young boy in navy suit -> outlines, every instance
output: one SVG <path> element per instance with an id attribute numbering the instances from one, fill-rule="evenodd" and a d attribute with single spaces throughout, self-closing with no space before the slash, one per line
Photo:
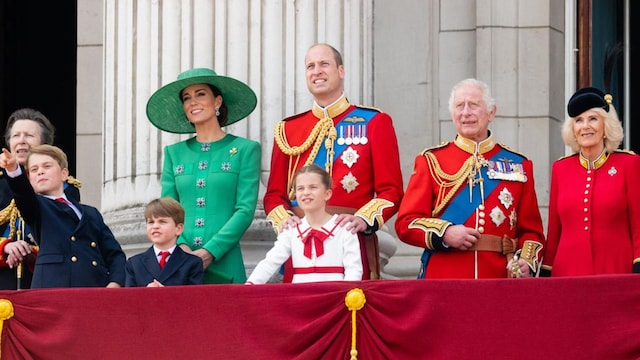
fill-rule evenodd
<path id="1" fill-rule="evenodd" d="M 120 287 L 124 285 L 126 256 L 97 209 L 68 198 L 64 193 L 64 183 L 68 177 L 68 167 L 67 158 L 63 151 L 57 147 L 49 145 L 40 145 L 30 148 L 24 170 L 17 162 L 15 156 L 5 148 L 0 155 L 0 166 L 6 170 L 8 183 L 16 201 L 17 206 L 25 221 L 30 226 L 35 240 L 39 247 L 39 252 L 36 260 L 32 283 L 32 288 L 75 287 Z M 19 258 L 27 254 L 9 253 L 7 263 L 11 266 L 17 264 Z"/>
<path id="2" fill-rule="evenodd" d="M 147 251 L 129 258 L 126 265 L 126 279 L 125 286 L 130 287 L 142 286 L 151 287 L 160 287 L 170 285 L 195 285 L 203 283 L 203 262 L 199 257 L 185 252 L 178 246 L 176 246 L 177 239 L 183 231 L 185 213 L 183 207 L 174 199 L 166 197 L 153 200 L 145 207 L 146 230 L 148 239 L 154 244 Z"/>

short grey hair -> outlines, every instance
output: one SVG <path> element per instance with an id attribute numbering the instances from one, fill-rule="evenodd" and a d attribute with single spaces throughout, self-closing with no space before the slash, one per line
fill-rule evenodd
<path id="1" fill-rule="evenodd" d="M 495 99 L 492 97 L 490 88 L 485 82 L 478 80 L 474 78 L 468 78 L 459 82 L 453 86 L 448 103 L 450 112 L 453 116 L 454 104 L 453 105 L 454 100 L 456 91 L 461 87 L 467 85 L 472 85 L 477 87 L 481 89 L 483 96 L 483 100 L 486 106 L 486 110 L 489 112 L 495 108 Z"/>

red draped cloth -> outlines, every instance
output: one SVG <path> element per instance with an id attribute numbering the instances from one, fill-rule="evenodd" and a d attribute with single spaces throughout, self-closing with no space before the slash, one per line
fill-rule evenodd
<path id="1" fill-rule="evenodd" d="M 345 296 L 350 289 L 361 288 L 367 303 L 356 314 L 356 345 L 360 359 L 640 359 L 640 276 L 634 275 L 571 278 L 472 280 L 383 280 L 297 284 L 239 285 L 211 285 L 153 288 L 101 289 L 37 289 L 17 291 L 0 291 L 0 316 L 4 317 L 1 340 L 1 359 L 258 359 L 348 359 L 351 346 L 351 312 L 345 305 Z M 7 303 L 13 306 L 13 316 L 7 314 Z"/>

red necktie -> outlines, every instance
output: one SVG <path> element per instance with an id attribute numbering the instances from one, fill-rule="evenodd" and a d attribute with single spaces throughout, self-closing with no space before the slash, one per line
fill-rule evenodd
<path id="1" fill-rule="evenodd" d="M 304 244 L 304 256 L 310 259 L 312 258 L 312 246 L 315 247 L 316 253 L 316 257 L 323 255 L 324 251 L 323 242 L 328 238 L 329 234 L 312 228 L 302 240 Z"/>
<path id="2" fill-rule="evenodd" d="M 170 252 L 166 251 L 160 251 L 159 255 L 161 256 L 159 263 L 161 269 L 163 269 L 164 268 L 166 264 L 167 258 L 170 254 Z"/>
<path id="3" fill-rule="evenodd" d="M 63 197 L 59 197 L 54 200 L 56 201 L 65 205 L 66 205 L 67 212 L 72 215 L 75 219 L 79 220 L 80 218 L 73 208 L 72 207 L 70 202 L 64 198 Z"/>

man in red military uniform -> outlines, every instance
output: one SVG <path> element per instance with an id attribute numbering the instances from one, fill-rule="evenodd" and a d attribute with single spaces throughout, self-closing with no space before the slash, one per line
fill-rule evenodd
<path id="1" fill-rule="evenodd" d="M 426 150 L 416 157 L 413 172 L 400 207 L 395 225 L 398 236 L 403 242 L 425 248 L 419 278 L 480 278 L 529 277 L 537 273 L 544 243 L 543 227 L 535 192 L 532 162 L 523 156 L 496 143 L 487 127 L 495 115 L 496 108 L 487 84 L 475 79 L 466 79 L 454 86 L 449 103 L 450 112 L 458 134 L 455 140 L 434 148 Z"/>
<path id="2" fill-rule="evenodd" d="M 361 245 L 363 268 L 363 279 L 379 278 L 379 271 L 377 241 L 375 234 L 389 218 L 397 212 L 403 193 L 403 188 L 397 141 L 391 117 L 379 110 L 350 104 L 343 93 L 344 69 L 341 54 L 328 44 L 318 44 L 311 47 L 306 54 L 305 61 L 307 87 L 314 98 L 313 109 L 285 119 L 276 125 L 274 146 L 272 152 L 271 169 L 264 201 L 264 206 L 268 219 L 276 231 L 299 222 L 292 184 L 295 172 L 304 165 L 315 163 L 326 169 L 332 176 L 334 183 L 333 195 L 328 204 L 328 211 L 341 214 L 338 221 L 354 233 L 358 233 Z M 290 266 L 285 266 L 285 283 L 292 277 Z"/>

